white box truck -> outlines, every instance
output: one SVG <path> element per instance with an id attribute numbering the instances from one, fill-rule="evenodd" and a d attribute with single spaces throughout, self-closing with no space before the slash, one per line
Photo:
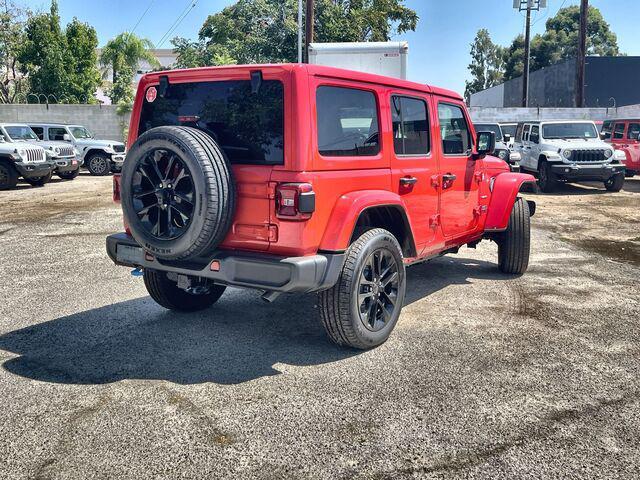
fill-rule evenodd
<path id="1" fill-rule="evenodd" d="M 408 41 L 401 42 L 368 42 L 336 43 L 310 43 L 309 48 L 309 63 L 370 73 L 403 79 L 407 78 Z"/>

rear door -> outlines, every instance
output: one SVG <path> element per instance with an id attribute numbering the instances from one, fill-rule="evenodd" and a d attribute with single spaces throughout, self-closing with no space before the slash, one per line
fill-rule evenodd
<path id="1" fill-rule="evenodd" d="M 477 224 L 478 217 L 476 209 L 479 203 L 479 186 L 482 162 L 474 159 L 472 155 L 473 147 L 471 124 L 461 103 L 442 98 L 437 100 L 438 121 L 441 140 L 440 144 L 441 154 L 440 160 L 441 224 L 445 237 L 457 237 L 473 230 Z"/>
<path id="2" fill-rule="evenodd" d="M 635 171 L 640 170 L 640 120 L 635 122 L 629 122 L 626 135 L 628 147 L 627 150 L 627 167 Z"/>
<path id="3" fill-rule="evenodd" d="M 393 91 L 388 98 L 390 104 L 393 139 L 393 150 L 391 162 L 392 176 L 392 189 L 402 197 L 410 216 L 418 254 L 433 243 L 437 230 L 439 202 L 438 191 L 433 182 L 438 174 L 437 156 L 433 154 L 429 100 L 426 94 L 422 95 L 412 92 Z"/>
<path id="4" fill-rule="evenodd" d="M 228 71 L 220 70 L 218 80 L 209 73 L 205 78 L 198 77 L 199 73 L 173 79 L 165 96 L 145 94 L 138 129 L 138 135 L 154 127 L 164 125 L 178 125 L 198 128 L 215 139 L 231 163 L 236 187 L 236 211 L 231 229 L 222 243 L 222 248 L 239 248 L 251 250 L 267 250 L 272 242 L 277 241 L 278 227 L 272 222 L 274 198 L 274 189 L 270 182 L 273 169 L 284 168 L 287 149 L 285 142 L 285 92 L 290 81 L 287 72 L 263 70 L 263 79 L 257 88 L 252 85 L 249 69 L 232 69 Z M 146 88 L 157 88 L 154 84 Z"/>

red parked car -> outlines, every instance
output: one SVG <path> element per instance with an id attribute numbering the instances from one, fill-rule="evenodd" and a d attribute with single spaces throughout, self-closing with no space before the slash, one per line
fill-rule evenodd
<path id="1" fill-rule="evenodd" d="M 141 79 L 131 119 L 128 152 L 121 176 L 114 179 L 114 198 L 122 203 L 126 231 L 107 237 L 107 251 L 116 264 L 143 269 L 145 286 L 155 301 L 170 310 L 192 311 L 213 305 L 229 285 L 262 290 L 264 300 L 273 300 L 282 292 L 319 292 L 319 313 L 330 339 L 339 344 L 363 349 L 385 342 L 397 322 L 405 298 L 406 267 L 489 239 L 498 243 L 498 266 L 506 274 L 521 274 L 527 269 L 530 249 L 530 217 L 536 205 L 517 196 L 522 187 L 535 182 L 533 176 L 509 172 L 508 164 L 491 155 L 496 135 L 490 132 L 475 132 L 462 98 L 455 92 L 401 80 L 319 66 L 297 64 L 236 66 L 150 73 Z"/>
<path id="2" fill-rule="evenodd" d="M 620 150 L 625 152 L 626 158 L 623 162 L 626 168 L 626 177 L 632 177 L 640 172 L 640 119 L 618 119 L 614 120 L 608 120 L 604 122 L 601 134 L 603 139 L 613 145 L 616 150 Z"/>

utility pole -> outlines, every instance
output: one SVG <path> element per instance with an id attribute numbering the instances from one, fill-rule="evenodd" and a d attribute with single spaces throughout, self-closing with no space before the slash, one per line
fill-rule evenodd
<path id="1" fill-rule="evenodd" d="M 309 46 L 314 40 L 314 0 L 306 0 L 306 23 L 305 27 L 306 45 L 306 63 L 310 62 L 309 61 Z"/>
<path id="2" fill-rule="evenodd" d="M 303 18 L 303 0 L 298 0 L 298 63 L 303 63 L 303 28 L 302 24 Z"/>
<path id="3" fill-rule="evenodd" d="M 577 66 L 576 79 L 576 107 L 581 108 L 585 107 L 585 77 L 586 55 L 586 51 L 587 29 L 589 4 L 588 0 L 581 0 L 579 42 L 576 62 Z"/>
<path id="4" fill-rule="evenodd" d="M 522 100 L 521 105 L 524 107 L 528 107 L 529 101 L 529 87 L 530 65 L 531 26 L 531 11 L 538 11 L 547 6 L 547 0 L 513 0 L 513 7 L 521 12 L 526 10 L 525 37 L 525 49 L 523 75 L 523 81 Z"/>

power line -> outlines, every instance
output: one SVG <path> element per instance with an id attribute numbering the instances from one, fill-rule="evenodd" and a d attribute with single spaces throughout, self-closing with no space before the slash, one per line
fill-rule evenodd
<path id="1" fill-rule="evenodd" d="M 180 24 L 184 19 L 197 4 L 198 0 L 189 0 L 188 4 L 186 7 L 176 19 L 167 32 L 163 36 L 158 43 L 156 48 L 160 48 L 160 46 L 164 43 Z"/>
<path id="2" fill-rule="evenodd" d="M 130 30 L 129 35 L 133 34 L 136 29 L 142 20 L 148 12 L 155 1 L 156 0 L 151 0 L 149 4 L 146 9 L 139 18 L 133 28 Z"/>

